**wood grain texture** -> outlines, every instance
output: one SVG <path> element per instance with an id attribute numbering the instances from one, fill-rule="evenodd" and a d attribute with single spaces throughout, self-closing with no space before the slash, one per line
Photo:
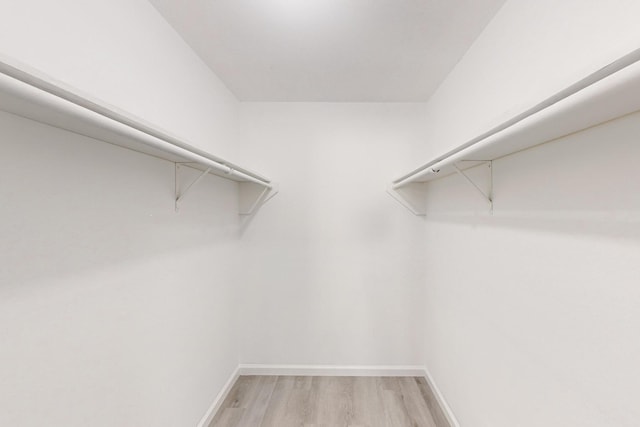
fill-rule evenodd
<path id="1" fill-rule="evenodd" d="M 430 386 L 425 378 L 416 378 L 416 383 L 425 401 L 435 422 L 436 427 L 452 427 L 452 426 L 447 417 L 437 398 L 434 390 Z"/>
<path id="2" fill-rule="evenodd" d="M 405 377 L 306 377 L 284 376 L 241 376 L 232 389 L 209 427 L 440 427 L 431 414 L 428 403 L 425 399 L 425 384 L 421 378 Z"/>

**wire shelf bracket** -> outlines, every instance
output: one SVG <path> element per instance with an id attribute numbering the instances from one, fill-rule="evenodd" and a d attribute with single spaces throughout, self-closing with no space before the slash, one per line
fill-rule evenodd
<path id="1" fill-rule="evenodd" d="M 453 163 L 452 166 L 459 175 L 463 177 L 482 198 L 482 199 L 488 203 L 491 213 L 493 213 L 493 161 L 484 161 L 483 163 L 486 167 L 481 169 L 486 171 L 489 175 L 487 180 L 488 184 L 488 188 L 484 189 L 475 181 L 462 169 L 460 169 L 456 163 Z"/>
<path id="2" fill-rule="evenodd" d="M 277 184 L 274 184 L 270 187 L 266 187 L 250 182 L 241 182 L 238 184 L 239 188 L 239 215 L 243 217 L 250 217 L 256 214 L 260 208 L 278 194 L 279 188 Z"/>
<path id="3" fill-rule="evenodd" d="M 236 182 L 238 186 L 239 198 L 249 205 L 240 207 L 239 213 L 244 216 L 254 214 L 260 206 L 276 194 L 275 185 L 267 178 L 196 147 L 189 142 L 143 119 L 94 97 L 12 58 L 0 54 L 0 110 L 71 132 L 175 163 L 174 207 L 177 212 L 192 189 L 209 174 Z M 199 171 L 199 175 L 191 182 L 182 182 L 193 175 L 193 171 Z M 186 168 L 192 169 L 187 175 Z"/>
<path id="4" fill-rule="evenodd" d="M 273 184 L 266 186 L 248 181 L 238 182 L 239 216 L 251 216 L 258 212 L 260 207 L 273 198 L 279 192 L 277 184 Z M 197 165 L 187 162 L 175 162 L 175 210 L 178 214 L 183 201 L 190 192 L 205 176 L 212 172 L 212 168 L 207 168 L 204 170 L 197 170 L 201 173 L 187 184 L 184 177 L 183 169 L 187 168 L 195 170 Z"/>
<path id="5" fill-rule="evenodd" d="M 471 187 L 489 206 L 491 215 L 493 212 L 493 161 L 461 160 L 450 165 Z M 412 182 L 398 186 L 390 185 L 386 192 L 404 207 L 416 216 L 427 216 L 427 199 L 426 192 L 429 181 L 424 182 Z M 469 175 L 466 171 L 471 169 L 478 169 L 485 172 L 488 175 L 478 183 L 479 180 Z M 463 168 L 457 165 L 462 162 L 468 162 L 467 166 Z M 437 175 L 441 170 L 434 170 L 430 172 Z"/>
<path id="6" fill-rule="evenodd" d="M 400 188 L 396 188 L 392 185 L 387 188 L 387 193 L 393 197 L 397 202 L 416 216 L 426 216 L 426 183 L 416 182 L 405 185 Z"/>
<path id="7" fill-rule="evenodd" d="M 417 184 L 424 194 L 426 182 L 458 174 L 488 203 L 492 214 L 494 205 L 492 161 L 544 144 L 640 111 L 640 48 L 636 48 L 548 97 L 528 107 L 500 123 L 427 162 L 393 181 L 388 192 L 405 207 L 417 215 L 425 215 L 426 196 L 419 191 L 402 191 Z M 488 179 L 484 180 L 476 167 L 487 163 Z"/>

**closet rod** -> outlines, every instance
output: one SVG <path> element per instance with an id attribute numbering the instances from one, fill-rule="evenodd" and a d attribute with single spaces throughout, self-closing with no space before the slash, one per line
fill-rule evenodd
<path id="1" fill-rule="evenodd" d="M 11 78 L 61 99 L 139 132 L 151 138 L 143 138 L 142 143 L 165 152 L 176 155 L 190 161 L 214 169 L 219 172 L 261 185 L 268 188 L 272 188 L 271 181 L 257 174 L 196 148 L 165 132 L 145 122 L 141 119 L 98 100 L 92 99 L 88 96 L 79 94 L 77 90 L 53 78 L 5 56 L 0 56 L 0 73 Z"/>
<path id="2" fill-rule="evenodd" d="M 635 63 L 640 61 L 640 48 L 639 48 L 614 61 L 584 78 L 560 91 L 521 113 L 502 123 L 446 153 L 425 164 L 405 175 L 393 181 L 393 188 L 397 189 L 412 182 L 429 173 L 432 167 L 458 153 L 475 145 L 496 134 L 549 107 L 590 86 Z"/>

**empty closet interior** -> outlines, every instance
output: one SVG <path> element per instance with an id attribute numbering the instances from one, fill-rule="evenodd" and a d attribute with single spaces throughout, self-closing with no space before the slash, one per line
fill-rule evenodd
<path id="1" fill-rule="evenodd" d="M 235 426 L 342 425 L 455 427 L 636 426 L 639 415 L 640 252 L 640 35 L 638 2 L 490 0 L 475 1 L 249 0 L 140 0 L 82 1 L 4 0 L 0 17 L 0 330 L 0 426 Z M 287 418 L 310 395 L 332 407 Z M 240 408 L 242 392 L 260 409 Z M 407 420 L 392 412 L 397 403 L 407 410 Z M 428 412 L 430 424 L 415 420 Z"/>

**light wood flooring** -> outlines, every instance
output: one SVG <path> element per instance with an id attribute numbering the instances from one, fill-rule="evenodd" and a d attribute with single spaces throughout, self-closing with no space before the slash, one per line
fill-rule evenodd
<path id="1" fill-rule="evenodd" d="M 406 427 L 438 427 L 444 425 L 436 422 L 441 416 L 433 405 L 429 387 L 423 378 L 401 377 L 305 377 L 283 376 L 240 376 L 209 427 Z M 430 410 L 430 405 L 434 409 L 435 419 Z"/>

